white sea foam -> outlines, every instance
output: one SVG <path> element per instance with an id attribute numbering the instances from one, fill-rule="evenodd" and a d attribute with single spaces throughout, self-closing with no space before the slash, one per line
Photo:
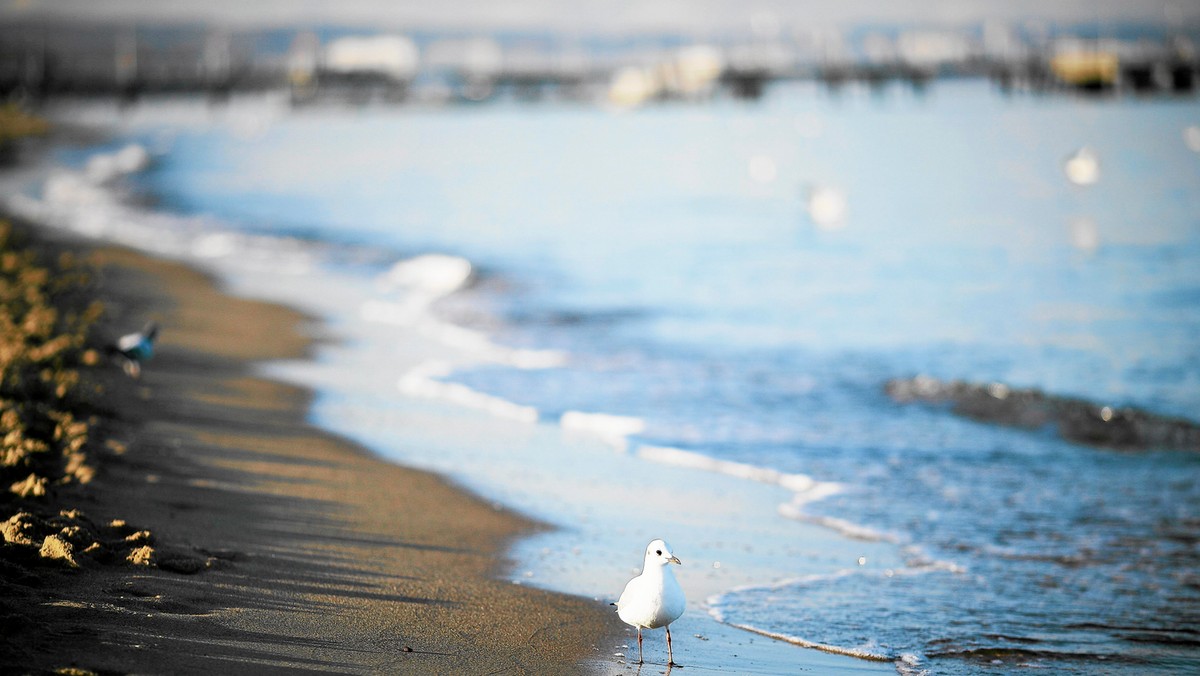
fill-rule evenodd
<path id="1" fill-rule="evenodd" d="M 200 264 L 207 268 L 218 267 L 282 280 L 311 271 L 316 253 L 310 245 L 290 238 L 241 234 L 232 230 L 224 223 L 205 216 L 183 216 L 141 208 L 127 203 L 123 184 L 116 178 L 146 169 L 152 156 L 142 145 L 129 144 L 113 152 L 93 155 L 80 170 L 57 168 L 46 174 L 34 175 L 41 180 L 40 191 L 8 190 L 2 198 L 6 207 L 15 214 L 48 227 L 123 245 L 159 256 Z"/>
<path id="2" fill-rule="evenodd" d="M 921 667 L 921 657 L 911 654 L 903 654 L 896 658 L 872 643 L 849 647 L 832 645 L 811 640 L 794 634 L 762 628 L 749 623 L 732 620 L 729 616 L 729 607 L 739 593 L 754 591 L 774 591 L 793 586 L 809 586 L 822 584 L 853 575 L 863 575 L 861 570 L 843 569 L 829 574 L 817 574 L 788 579 L 769 585 L 746 585 L 709 597 L 706 601 L 708 613 L 714 620 L 739 629 L 806 648 L 880 662 L 894 662 L 899 673 L 917 676 L 927 673 Z M 906 570 L 894 572 L 896 574 L 920 574 L 929 570 Z M 889 577 L 894 571 L 888 571 Z"/>
<path id="3" fill-rule="evenodd" d="M 560 426 L 566 431 L 585 434 L 597 437 L 622 452 L 627 451 L 629 443 L 628 438 L 645 430 L 645 421 L 641 418 L 600 413 L 593 413 L 577 411 L 567 411 L 560 418 Z"/>
<path id="4" fill-rule="evenodd" d="M 522 405 L 478 391 L 464 385 L 440 380 L 453 372 L 454 366 L 448 362 L 433 360 L 420 365 L 406 373 L 398 382 L 398 389 L 407 396 L 441 400 L 461 406 L 482 411 L 497 417 L 527 423 L 536 423 L 539 416 L 536 408 Z"/>
<path id="5" fill-rule="evenodd" d="M 566 356 L 562 352 L 510 348 L 497 344 L 485 333 L 443 321 L 434 314 L 432 306 L 437 299 L 464 287 L 470 276 L 470 264 L 465 259 L 429 254 L 396 264 L 379 282 L 378 287 L 390 292 L 403 291 L 396 300 L 370 299 L 361 304 L 360 315 L 366 321 L 406 328 L 451 349 L 454 353 L 450 358 L 428 361 L 408 371 L 398 381 L 398 390 L 407 396 L 438 400 L 467 408 L 483 411 L 493 416 L 528 423 L 536 423 L 539 417 L 538 409 L 479 391 L 463 384 L 445 381 L 456 371 L 484 364 L 494 364 L 520 369 L 540 369 L 556 367 L 566 362 Z"/>
<path id="6" fill-rule="evenodd" d="M 148 167 L 151 161 L 151 155 L 145 147 L 139 144 L 134 143 L 125 146 L 113 155 L 116 170 L 122 174 L 132 174 L 142 171 Z"/>
<path id="7" fill-rule="evenodd" d="M 768 630 L 743 623 L 725 622 L 727 625 L 766 637 L 782 641 L 805 648 L 820 650 L 826 652 L 880 662 L 890 662 L 894 659 L 868 647 L 854 647 L 848 648 L 820 643 L 786 633 Z"/>
<path id="8" fill-rule="evenodd" d="M 434 312 L 432 306 L 436 301 L 465 287 L 474 274 L 470 262 L 463 258 L 438 254 L 426 254 L 398 262 L 376 280 L 376 286 L 387 298 L 368 299 L 360 306 L 360 316 L 367 321 L 414 329 L 424 336 L 462 353 L 461 369 L 474 364 L 491 363 L 519 369 L 541 369 L 558 367 L 567 362 L 567 356 L 560 351 L 511 348 L 495 343 L 488 334 L 441 320 Z"/>
<path id="9" fill-rule="evenodd" d="M 414 326 L 425 329 L 429 333 L 441 332 L 439 339 L 448 344 L 460 343 L 456 347 L 476 351 L 490 347 L 490 341 L 481 334 L 440 322 L 433 317 L 431 309 L 434 303 L 466 286 L 473 275 L 473 266 L 464 258 L 440 254 L 425 254 L 399 261 L 376 279 L 376 286 L 388 299 L 369 299 L 362 305 L 361 314 L 368 321 L 403 326 Z"/>
<path id="10" fill-rule="evenodd" d="M 507 362 L 508 350 L 492 342 L 486 333 L 470 329 L 436 319 L 431 315 L 420 320 L 416 326 L 425 334 L 436 339 L 446 345 L 471 354 L 481 360 L 502 363 Z"/>
<path id="11" fill-rule="evenodd" d="M 415 304 L 411 303 L 371 299 L 363 302 L 360 308 L 360 317 L 365 321 L 396 326 L 411 326 L 424 319 L 426 308 L 424 304 Z"/>
<path id="12" fill-rule="evenodd" d="M 464 287 L 473 276 L 473 267 L 469 261 L 460 257 L 441 254 L 425 254 L 397 262 L 378 279 L 379 286 L 386 290 L 401 288 L 410 291 L 418 291 L 439 297 L 450 294 Z"/>
<path id="13" fill-rule="evenodd" d="M 768 484 L 778 485 L 806 497 L 806 501 L 815 501 L 833 494 L 841 490 L 840 485 L 832 482 L 821 482 L 803 474 L 781 472 L 777 470 L 733 461 L 721 460 L 695 452 L 676 448 L 645 445 L 640 447 L 637 452 L 638 456 L 657 463 L 700 469 Z"/>
<path id="14" fill-rule="evenodd" d="M 131 144 L 111 153 L 99 153 L 90 157 L 81 171 L 59 170 L 44 179 L 40 198 L 15 192 L 5 200 L 9 209 L 23 217 L 95 238 L 104 239 L 161 255 L 207 261 L 236 259 L 236 266 L 247 271 L 268 271 L 274 274 L 301 274 L 311 269 L 314 254 L 305 247 L 291 245 L 286 238 L 250 235 L 234 232 L 218 222 L 200 217 L 185 217 L 139 209 L 125 204 L 116 179 L 147 168 L 152 157 L 143 146 Z M 566 355 L 560 351 L 507 348 L 492 341 L 487 334 L 440 320 L 432 311 L 434 302 L 467 286 L 474 275 L 471 263 L 464 258 L 440 254 L 426 254 L 398 262 L 377 279 L 376 287 L 384 297 L 364 301 L 359 314 L 368 321 L 407 327 L 458 352 L 453 361 L 424 363 L 399 378 L 398 389 L 407 396 L 436 399 L 516 421 L 537 422 L 539 415 L 535 409 L 444 380 L 456 370 L 479 364 L 493 363 L 520 369 L 554 368 L 566 363 Z"/>
<path id="15" fill-rule="evenodd" d="M 157 252 L 181 253 L 180 242 L 188 220 L 138 210 L 125 205 L 114 182 L 115 178 L 143 169 L 149 160 L 147 151 L 140 146 L 131 145 L 113 153 L 101 153 L 91 156 L 81 170 L 58 169 L 44 178 L 39 196 L 18 193 L 8 196 L 6 206 L 19 215 L 52 227 L 68 230 L 91 237 L 102 238 Z"/>
<path id="16" fill-rule="evenodd" d="M 112 153 L 101 153 L 91 156 L 85 164 L 83 176 L 94 185 L 102 185 L 107 184 L 122 176 L 136 173 L 143 170 L 149 165 L 151 158 L 149 152 L 139 144 L 130 144 Z"/>
<path id="17" fill-rule="evenodd" d="M 918 655 L 910 653 L 905 653 L 900 655 L 895 661 L 897 673 L 901 676 L 926 676 L 930 673 L 927 669 L 923 668 L 923 659 Z"/>
<path id="18" fill-rule="evenodd" d="M 804 505 L 822 500 L 843 490 L 843 486 L 836 482 L 819 481 L 807 475 L 795 473 L 786 473 L 774 469 L 743 463 L 718 459 L 695 452 L 681 449 L 646 445 L 638 448 L 638 457 L 657 463 L 699 469 L 785 488 L 793 493 L 790 502 L 779 505 L 778 510 L 781 515 L 791 519 L 827 527 L 851 538 L 872 541 L 894 541 L 890 538 L 869 528 L 838 519 L 808 515 L 801 509 Z"/>
<path id="19" fill-rule="evenodd" d="M 731 607 L 735 605 L 739 595 L 756 592 L 776 593 L 791 587 L 813 587 L 830 584 L 837 580 L 851 576 L 917 576 L 940 572 L 962 573 L 964 568 L 948 562 L 923 559 L 913 561 L 909 565 L 896 569 L 865 571 L 860 568 L 845 568 L 830 573 L 799 576 L 764 585 L 743 585 L 709 597 L 705 604 L 711 618 L 726 625 L 804 647 L 877 661 L 894 661 L 898 672 L 905 675 L 920 676 L 928 673 L 922 666 L 923 661 L 920 655 L 909 653 L 892 656 L 872 645 L 864 645 L 849 647 L 828 645 L 784 632 L 770 630 L 731 618 Z"/>
<path id="20" fill-rule="evenodd" d="M 61 171 L 53 174 L 47 178 L 43 186 L 42 197 L 44 205 L 65 205 L 107 206 L 113 201 L 109 192 L 95 182 L 89 180 L 83 175 L 73 172 Z"/>
<path id="21" fill-rule="evenodd" d="M 236 259 L 236 267 L 246 271 L 265 271 L 275 274 L 302 274 L 310 269 L 315 253 L 285 238 L 249 235 L 231 231 L 219 222 L 138 209 L 125 204 L 114 180 L 119 176 L 146 168 L 150 155 L 140 146 L 127 146 L 113 153 L 98 154 L 89 159 L 82 171 L 58 170 L 44 181 L 40 199 L 15 192 L 5 202 L 18 215 L 59 228 L 175 258 L 190 258 L 204 261 Z M 413 328 L 460 353 L 455 361 L 423 363 L 399 378 L 398 389 L 407 396 L 435 399 L 484 412 L 497 417 L 529 423 L 538 421 L 538 410 L 443 380 L 459 368 L 479 363 L 497 363 L 523 369 L 550 368 L 566 362 L 561 352 L 506 348 L 492 342 L 486 334 L 438 320 L 430 307 L 439 298 L 463 288 L 472 276 L 471 264 L 464 259 L 432 253 L 399 262 L 380 278 L 378 287 L 398 300 L 367 300 L 360 309 L 363 319 Z"/>
<path id="22" fill-rule="evenodd" d="M 901 553 L 905 560 L 906 568 L 900 570 L 903 572 L 917 574 L 936 572 L 964 573 L 968 571 L 964 566 L 948 560 L 934 558 L 921 546 L 910 544 L 902 548 Z"/>
<path id="23" fill-rule="evenodd" d="M 790 503 L 779 505 L 779 514 L 787 518 L 828 528 L 849 538 L 869 542 L 883 542 L 898 543 L 901 539 L 893 534 L 887 533 L 845 520 L 833 517 L 809 514 L 803 510 L 803 505 L 815 501 L 802 494 L 797 494 L 797 498 Z"/>
<path id="24" fill-rule="evenodd" d="M 719 621 L 728 624 L 728 620 L 725 609 L 731 598 L 740 593 L 754 591 L 772 591 L 791 586 L 804 585 L 831 581 L 854 574 L 860 574 L 858 570 L 846 568 L 831 573 L 813 574 L 789 578 L 770 584 L 754 584 L 737 586 L 721 593 L 710 596 L 705 602 L 710 616 Z"/>
<path id="25" fill-rule="evenodd" d="M 243 238 L 235 234 L 222 232 L 198 236 L 194 242 L 192 249 L 193 254 L 201 258 L 222 258 L 235 254 L 239 249 Z"/>

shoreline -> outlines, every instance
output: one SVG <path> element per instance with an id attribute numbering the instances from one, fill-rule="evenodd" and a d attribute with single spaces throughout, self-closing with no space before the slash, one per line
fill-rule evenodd
<path id="1" fill-rule="evenodd" d="M 1189 560 L 1187 525 L 1160 530 L 1200 504 L 1195 488 L 1169 479 L 1194 469 L 1195 456 L 1166 452 L 1134 454 L 1078 447 L 1049 433 L 965 420 L 937 407 L 901 407 L 881 388 L 888 378 L 923 373 L 946 378 L 1092 398 L 1136 402 L 1181 415 L 1194 397 L 1179 376 L 1200 315 L 1179 311 L 1195 269 L 1185 206 L 1193 187 L 1178 178 L 1196 159 L 1177 137 L 1149 131 L 1194 126 L 1176 106 L 1113 106 L 1081 125 L 1072 105 L 1018 107 L 968 85 L 921 108 L 896 107 L 902 136 L 873 137 L 877 102 L 840 106 L 793 97 L 755 111 L 719 109 L 701 119 L 678 110 L 608 125 L 606 114 L 561 116 L 500 107 L 477 117 L 356 110 L 287 113 L 270 101 L 233 100 L 220 106 L 161 104 L 63 110 L 63 117 L 110 132 L 98 140 L 49 149 L 45 180 L 6 191 L 12 210 L 56 228 L 126 245 L 209 273 L 229 295 L 266 300 L 321 319 L 312 359 L 263 364 L 256 372 L 313 391 L 307 421 L 399 465 L 430 472 L 484 501 L 557 528 L 508 541 L 506 581 L 606 601 L 634 574 L 646 541 L 663 536 L 681 557 L 689 610 L 673 630 L 677 657 L 693 672 L 818 673 L 811 652 L 716 624 L 720 621 L 905 662 L 845 664 L 891 672 L 990 669 L 980 658 L 1085 669 L 1099 663 L 1188 664 L 1195 661 L 1161 621 L 1178 624 L 1196 598 L 1179 572 Z M 855 168 L 865 194 L 906 206 L 915 242 L 901 266 L 879 239 L 888 222 L 870 214 L 832 239 L 781 215 L 804 217 L 802 196 L 726 179 L 742 164 L 714 154 L 681 182 L 629 182 L 593 158 L 644 159 L 645 174 L 671 178 L 675 132 L 734 144 L 745 121 L 788 173 L 852 147 L 859 158 L 945 140 L 927 122 L 970 135 L 982 120 L 1006 132 L 949 150 L 932 177 L 942 181 L 985 156 L 996 168 L 1029 167 L 1030 172 L 963 184 L 971 198 L 939 203 L 928 214 L 904 200 L 923 183 L 886 181 L 865 165 Z M 429 304 L 428 273 L 416 290 L 394 284 L 428 252 L 479 271 L 439 308 Z M 1084 200 L 1059 166 L 1073 141 L 1095 140 L 1118 182 Z M 1172 195 L 1152 224 L 1106 217 L 1156 191 Z M 841 120 L 806 152 L 796 152 L 795 108 L 811 119 Z M 687 196 L 726 195 L 739 218 L 712 211 L 712 227 L 675 230 L 710 206 Z M 618 425 L 577 425 L 576 414 L 628 414 L 648 431 L 620 438 Z M 653 289 L 645 314 L 595 312 L 634 289 Z M 1036 184 L 1045 188 L 1016 208 L 1038 218 L 999 218 L 1009 206 L 989 198 Z M 508 179 L 544 170 L 561 149 L 574 170 L 543 185 Z M 920 312 L 896 314 L 895 297 L 920 292 Z M 497 398 L 524 406 L 518 416 L 487 407 Z M 804 271 L 800 288 L 789 275 L 758 275 L 763 270 Z M 839 301 L 849 274 L 866 285 Z M 589 228 L 591 214 L 618 229 L 608 234 Z M 978 288 L 978 270 L 997 274 L 997 285 Z M 620 219 L 610 219 L 611 195 L 624 196 Z M 813 313 L 774 314 L 794 300 Z M 938 308 L 976 307 L 968 318 Z M 622 659 L 610 655 L 602 669 L 617 672 Z M 754 246 L 725 248 L 753 232 Z M 655 244 L 678 243 L 664 259 Z M 661 631 L 647 647 L 662 654 Z M 1126 274 L 1142 281 L 1131 296 Z"/>
<path id="2" fill-rule="evenodd" d="M 300 330 L 309 319 L 284 307 L 222 295 L 212 278 L 185 266 L 119 248 L 67 239 L 64 247 L 84 250 L 99 269 L 110 331 L 156 318 L 163 328 L 158 351 L 138 382 L 110 390 L 107 404 L 122 414 L 117 426 L 125 452 L 102 453 L 96 480 L 76 493 L 82 511 L 98 522 L 118 516 L 154 533 L 160 547 L 206 562 L 193 576 L 130 564 L 88 565 L 81 572 L 41 566 L 27 570 L 27 595 L 8 604 L 17 620 L 22 667 L 34 671 L 71 667 L 100 672 L 186 672 L 261 673 L 265 670 L 329 670 L 364 673 L 394 670 L 545 673 L 582 668 L 598 671 L 598 646 L 619 642 L 620 623 L 601 603 L 513 584 L 500 578 L 511 541 L 542 526 L 471 495 L 432 474 L 403 468 L 305 422 L 313 392 L 256 375 L 257 362 L 304 357 L 313 341 Z M 37 228 L 35 238 L 57 248 L 58 237 Z"/>
<path id="3" fill-rule="evenodd" d="M 306 346 L 322 353 L 321 360 L 273 358 L 255 371 L 273 382 L 296 384 L 307 396 L 305 424 L 391 466 L 423 471 L 491 508 L 495 503 L 527 528 L 496 546 L 504 565 L 484 572 L 500 584 L 526 588 L 546 598 L 580 601 L 579 612 L 592 613 L 599 608 L 597 633 L 612 637 L 580 668 L 605 673 L 636 668 L 626 661 L 634 635 L 606 606 L 635 572 L 624 568 L 632 562 L 620 553 L 601 522 L 613 525 L 640 552 L 645 541 L 663 535 L 690 543 L 684 575 L 690 607 L 673 632 L 682 662 L 693 672 L 782 674 L 795 672 L 894 673 L 892 665 L 796 646 L 714 621 L 707 601 L 714 593 L 770 577 L 771 566 L 821 570 L 858 557 L 865 549 L 828 531 L 786 519 L 762 531 L 785 537 L 766 549 L 750 549 L 743 517 L 728 513 L 703 526 L 694 519 L 654 519 L 631 530 L 629 525 L 644 518 L 612 495 L 634 487 L 611 485 L 614 477 L 656 477 L 681 489 L 698 515 L 745 490 L 745 479 L 698 468 L 649 463 L 653 471 L 646 476 L 647 461 L 638 454 L 614 454 L 606 443 L 549 425 L 514 423 L 443 402 L 414 398 L 396 402 L 394 414 L 405 422 L 400 438 L 374 438 L 355 425 L 362 411 L 338 411 L 322 385 L 324 370 L 374 368 L 353 358 L 346 364 L 343 344 L 321 340 L 330 328 L 318 328 Z M 139 255 L 160 226 L 135 221 L 135 230 L 97 239 L 74 233 L 74 222 L 49 220 L 41 230 L 47 237 L 82 238 L 93 248 L 133 245 L 124 252 L 154 266 L 178 266 L 209 283 L 216 280 L 230 300 L 262 304 L 322 327 L 339 319 L 323 303 L 300 302 L 285 289 L 298 272 L 290 268 L 284 276 L 256 268 L 241 269 L 189 255 L 179 247 L 187 238 Z M 388 338 L 406 346 L 400 365 L 427 351 L 435 355 L 446 348 L 409 329 Z M 750 514 L 770 514 L 796 496 L 780 487 L 752 491 Z M 661 632 L 651 632 L 647 649 L 648 665 L 664 659 Z M 355 302 L 343 286 L 321 287 L 320 296 Z M 254 344 L 216 335 L 226 350 L 243 349 Z M 518 484 L 500 489 L 486 478 L 497 472 Z M 530 482 L 558 487 L 556 491 L 521 494 Z M 164 331 L 164 344 L 187 338 L 192 334 Z M 690 507 L 676 504 L 662 514 L 685 514 Z M 801 551 L 789 546 L 795 537 L 807 544 Z M 383 385 L 390 396 L 394 383 L 385 375 Z M 158 356 L 146 372 L 164 368 Z M 522 663 L 517 671 L 538 671 L 539 667 Z M 644 496 L 663 492 L 639 485 Z M 546 511 L 545 497 L 561 511 Z M 128 322 L 134 329 L 142 325 L 140 318 Z M 253 352 L 242 357 L 262 359 Z M 803 551 L 823 552 L 815 557 Z"/>

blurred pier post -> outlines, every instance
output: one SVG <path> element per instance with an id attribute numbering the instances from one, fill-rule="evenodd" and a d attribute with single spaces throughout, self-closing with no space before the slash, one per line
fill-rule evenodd
<path id="1" fill-rule="evenodd" d="M 233 60 L 231 35 L 226 29 L 216 28 L 208 31 L 205 37 L 202 58 L 202 69 L 204 85 L 214 99 L 224 99 L 230 95 L 233 85 Z"/>
<path id="2" fill-rule="evenodd" d="M 294 36 L 288 51 L 286 61 L 286 74 L 288 91 L 293 105 L 303 104 L 314 99 L 317 93 L 320 42 L 316 34 L 310 31 L 303 31 Z"/>
<path id="3" fill-rule="evenodd" d="M 136 26 L 130 26 L 117 33 L 114 51 L 114 83 L 117 95 L 122 101 L 132 101 L 137 98 L 141 85 L 139 75 L 138 35 Z"/>

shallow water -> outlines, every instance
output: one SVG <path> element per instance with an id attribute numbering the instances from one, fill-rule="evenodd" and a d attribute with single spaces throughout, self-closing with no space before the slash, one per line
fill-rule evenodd
<path id="1" fill-rule="evenodd" d="M 401 461 L 441 471 L 495 499 L 565 528 L 516 545 L 517 579 L 593 596 L 617 591 L 626 572 L 596 563 L 638 553 L 648 532 L 696 554 L 704 570 L 689 570 L 693 607 L 729 623 L 799 643 L 897 662 L 899 670 L 974 673 L 1028 668 L 1139 673 L 1199 668 L 1200 456 L 1179 452 L 1117 452 L 1074 445 L 1045 430 L 1003 428 L 953 417 L 943 408 L 898 405 L 882 391 L 886 380 L 920 374 L 1010 385 L 1196 419 L 1200 387 L 1200 156 L 1184 145 L 1184 128 L 1200 123 L 1196 100 L 1102 100 L 1001 96 L 983 83 L 950 83 L 917 97 L 905 90 L 828 92 L 802 86 L 778 87 L 759 104 L 668 105 L 633 111 L 503 103 L 458 109 L 287 109 L 259 100 L 215 108 L 163 103 L 126 111 L 113 144 L 60 152 L 61 163 L 78 168 L 133 141 L 150 150 L 150 168 L 91 183 L 60 177 L 27 189 L 25 206 L 60 224 L 207 262 L 241 292 L 289 302 L 326 318 L 341 343 L 324 348 L 317 364 L 283 369 L 318 388 L 317 420 Z M 1097 184 L 1073 186 L 1063 174 L 1064 159 L 1086 144 L 1100 159 Z M 841 214 L 809 212 L 813 188 L 845 201 Z M 71 110 L 76 119 L 113 123 L 112 112 Z M 837 543 L 824 553 L 804 549 L 812 539 Z M 427 253 L 445 254 L 392 269 L 393 263 Z"/>

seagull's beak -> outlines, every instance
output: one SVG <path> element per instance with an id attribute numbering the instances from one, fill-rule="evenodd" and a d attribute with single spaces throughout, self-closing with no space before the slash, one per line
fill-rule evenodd
<path id="1" fill-rule="evenodd" d="M 681 561 L 677 558 L 677 557 L 673 556 L 668 559 L 668 563 L 673 563 L 678 565 L 682 565 Z"/>

